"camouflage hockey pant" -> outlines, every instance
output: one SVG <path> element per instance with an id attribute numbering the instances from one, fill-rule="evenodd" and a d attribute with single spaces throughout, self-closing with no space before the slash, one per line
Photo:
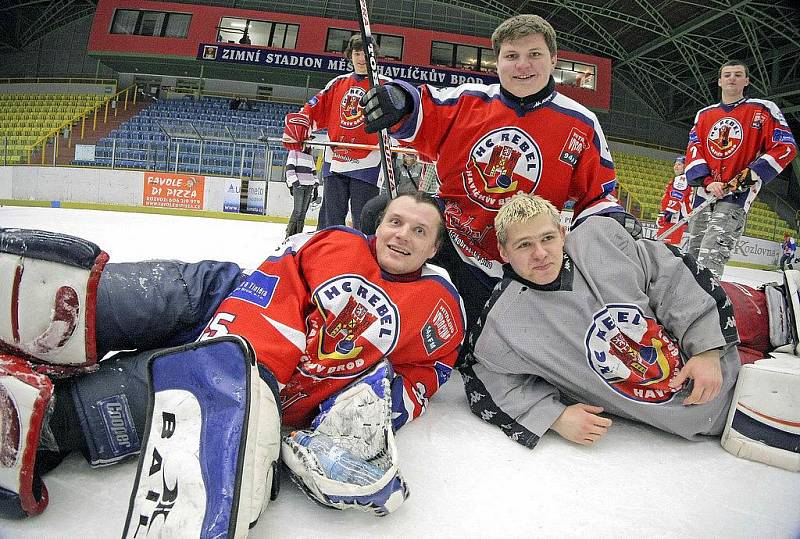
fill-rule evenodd
<path id="1" fill-rule="evenodd" d="M 724 266 L 731 256 L 733 248 L 743 232 L 747 213 L 738 204 L 722 201 L 711 205 L 706 208 L 690 221 L 688 229 L 688 236 L 684 252 L 693 256 L 699 265 L 704 266 L 714 273 L 718 279 L 722 276 Z"/>

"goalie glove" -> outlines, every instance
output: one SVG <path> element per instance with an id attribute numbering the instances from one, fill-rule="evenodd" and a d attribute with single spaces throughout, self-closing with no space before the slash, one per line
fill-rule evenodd
<path id="1" fill-rule="evenodd" d="M 308 138 L 311 122 L 309 117 L 301 113 L 288 113 L 285 117 L 285 126 L 282 138 L 282 144 L 287 150 L 302 151 L 304 145 L 304 141 Z"/>
<path id="2" fill-rule="evenodd" d="M 384 129 L 390 128 L 400 122 L 412 110 L 413 100 L 401 86 L 391 83 L 372 88 L 362 97 L 360 101 L 365 119 L 365 132 L 374 133 Z"/>
<path id="3" fill-rule="evenodd" d="M 728 190 L 733 193 L 742 193 L 749 189 L 759 181 L 760 179 L 757 174 L 753 172 L 749 168 L 745 168 L 728 182 L 727 185 Z"/>
<path id="4" fill-rule="evenodd" d="M 377 516 L 384 516 L 396 510 L 408 496 L 408 489 L 397 467 L 397 450 L 391 425 L 391 384 L 392 370 L 388 362 L 383 361 L 360 379 L 338 394 L 320 404 L 321 412 L 312 423 L 311 430 L 298 431 L 284 438 L 282 446 L 282 457 L 296 484 L 312 499 L 323 505 L 337 509 L 357 509 L 374 512 Z"/>

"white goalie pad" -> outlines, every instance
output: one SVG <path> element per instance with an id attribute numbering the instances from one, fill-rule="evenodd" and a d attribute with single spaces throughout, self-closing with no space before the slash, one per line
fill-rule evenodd
<path id="1" fill-rule="evenodd" d="M 787 315 L 788 319 L 788 323 L 793 325 L 792 331 L 795 341 L 800 337 L 800 297 L 800 271 L 792 269 L 783 272 L 785 282 L 787 299 L 786 299 L 788 311 Z M 788 345 L 777 348 L 778 351 L 793 354 L 800 357 L 800 342 L 793 341 Z"/>
<path id="2" fill-rule="evenodd" d="M 357 509 L 384 516 L 398 509 L 408 496 L 408 488 L 399 471 L 397 449 L 391 424 L 391 367 L 384 361 L 345 390 L 321 404 L 322 411 L 312 424 L 312 430 L 296 431 L 283 439 L 281 456 L 296 483 L 311 498 L 323 505 L 338 509 Z"/>
<path id="3" fill-rule="evenodd" d="M 277 490 L 280 443 L 280 417 L 276 398 L 277 386 L 266 382 L 270 375 L 256 367 L 253 351 L 238 337 L 222 337 L 158 353 L 151 358 L 149 368 L 152 395 L 147 427 L 123 536 L 129 538 L 162 537 L 227 538 L 244 538 Z"/>
<path id="4" fill-rule="evenodd" d="M 771 353 L 772 357 L 742 366 L 721 441 L 722 446 L 729 452 L 739 457 L 764 463 L 794 471 L 800 471 L 800 358 L 789 354 Z"/>
<path id="5" fill-rule="evenodd" d="M 83 367 L 92 365 L 97 362 L 95 343 L 95 316 L 96 292 L 102 270 L 109 256 L 93 244 L 80 239 L 48 232 L 11 229 L 0 230 L 0 348 L 33 360 L 61 367 Z"/>

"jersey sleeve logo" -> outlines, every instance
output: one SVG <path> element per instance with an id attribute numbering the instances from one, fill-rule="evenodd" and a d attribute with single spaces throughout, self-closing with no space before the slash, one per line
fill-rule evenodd
<path id="1" fill-rule="evenodd" d="M 576 128 L 573 127 L 570 134 L 561 151 L 559 158 L 560 160 L 574 168 L 578 163 L 580 156 L 588 144 L 586 135 Z"/>
<path id="2" fill-rule="evenodd" d="M 231 293 L 229 297 L 257 305 L 263 308 L 267 307 L 271 301 L 279 281 L 279 277 L 263 273 L 262 271 L 256 270 Z"/>
<path id="3" fill-rule="evenodd" d="M 587 331 L 585 345 L 588 363 L 592 369 L 611 389 L 630 400 L 655 404 L 667 403 L 672 399 L 676 391 L 669 387 L 669 381 L 677 375 L 683 363 L 679 349 L 673 338 L 652 318 L 646 317 L 637 305 L 611 304 L 595 313 L 592 324 Z"/>

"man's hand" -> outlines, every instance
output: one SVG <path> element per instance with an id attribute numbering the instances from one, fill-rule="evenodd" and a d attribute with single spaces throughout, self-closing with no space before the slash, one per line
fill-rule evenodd
<path id="1" fill-rule="evenodd" d="M 283 145 L 287 150 L 302 151 L 303 147 L 303 142 L 308 138 L 311 122 L 309 117 L 300 113 L 288 113 L 285 117 L 285 126 L 281 141 Z"/>
<path id="2" fill-rule="evenodd" d="M 580 445 L 591 445 L 601 438 L 612 424 L 612 420 L 598 415 L 603 412 L 603 408 L 582 403 L 578 403 L 567 407 L 553 424 L 551 428 L 564 438 Z"/>
<path id="3" fill-rule="evenodd" d="M 380 130 L 390 128 L 400 122 L 406 115 L 410 113 L 413 105 L 413 100 L 401 86 L 390 83 L 372 88 L 363 96 L 360 101 L 365 119 L 365 132 L 374 133 Z"/>
<path id="4" fill-rule="evenodd" d="M 715 181 L 706 186 L 706 190 L 716 198 L 721 198 L 727 194 L 727 189 L 728 185 L 723 182 Z"/>
<path id="5" fill-rule="evenodd" d="M 688 379 L 692 379 L 694 383 L 692 393 L 683 401 L 684 405 L 704 404 L 714 399 L 720 392 L 722 381 L 719 350 L 709 350 L 691 357 L 674 379 L 670 381 L 669 386 L 674 389 L 680 388 Z"/>
<path id="6" fill-rule="evenodd" d="M 750 168 L 745 168 L 727 183 L 731 192 L 740 193 L 755 187 L 758 176 L 752 172 Z"/>

